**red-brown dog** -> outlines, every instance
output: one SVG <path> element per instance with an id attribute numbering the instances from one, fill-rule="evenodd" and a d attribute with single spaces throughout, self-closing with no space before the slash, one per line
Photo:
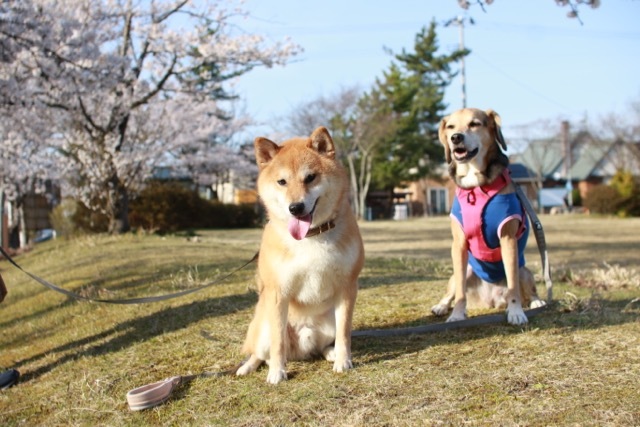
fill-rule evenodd
<path id="1" fill-rule="evenodd" d="M 243 349 L 251 357 L 237 370 L 236 375 L 245 375 L 256 370 L 265 360 L 269 365 L 267 382 L 276 384 L 286 379 L 285 361 L 321 356 L 333 362 L 333 371 L 342 372 L 352 368 L 351 353 L 351 334 L 353 313 L 357 292 L 357 279 L 364 263 L 364 251 L 359 229 L 348 199 L 349 186 L 347 175 L 336 155 L 333 141 L 326 129 L 320 126 L 307 138 L 295 138 L 278 145 L 265 138 L 256 138 L 254 146 L 259 169 L 258 192 L 267 212 L 269 220 L 265 227 L 259 253 L 257 278 L 259 297 L 254 317 L 249 327 Z"/>

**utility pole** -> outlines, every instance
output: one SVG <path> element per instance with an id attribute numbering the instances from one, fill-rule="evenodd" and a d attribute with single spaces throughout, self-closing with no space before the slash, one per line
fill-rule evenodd
<path id="1" fill-rule="evenodd" d="M 4 250 L 8 249 L 8 224 L 6 219 L 6 215 L 4 207 L 5 207 L 5 193 L 3 188 L 0 188 L 0 245 Z"/>
<path id="2" fill-rule="evenodd" d="M 465 18 L 458 16 L 453 18 L 445 23 L 444 26 L 447 27 L 451 25 L 456 25 L 459 29 L 459 50 L 465 50 L 464 35 L 464 24 Z M 465 62 L 465 58 L 463 55 L 460 59 L 460 63 L 461 71 L 460 73 L 461 77 L 462 101 L 462 108 L 466 108 L 467 104 L 466 87 Z M 469 17 L 469 23 L 473 25 L 474 23 L 473 19 Z"/>

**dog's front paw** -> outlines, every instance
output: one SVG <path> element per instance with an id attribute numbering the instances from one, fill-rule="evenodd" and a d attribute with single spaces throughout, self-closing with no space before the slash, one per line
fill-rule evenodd
<path id="1" fill-rule="evenodd" d="M 333 371 L 336 372 L 341 373 L 353 368 L 352 361 L 349 359 L 347 359 L 341 362 L 337 360 L 334 363 L 333 367 Z"/>
<path id="2" fill-rule="evenodd" d="M 519 325 L 523 325 L 528 323 L 528 319 L 521 306 L 513 306 L 508 308 L 507 313 L 507 320 L 509 324 L 518 326 Z"/>
<path id="3" fill-rule="evenodd" d="M 451 315 L 450 315 L 446 321 L 447 322 L 452 322 L 465 320 L 468 317 L 466 311 L 458 311 L 454 310 Z"/>
<path id="4" fill-rule="evenodd" d="M 267 382 L 271 384 L 277 384 L 281 382 L 282 381 L 287 380 L 287 375 L 285 370 L 283 369 L 270 367 L 269 370 L 267 377 Z"/>
<path id="5" fill-rule="evenodd" d="M 545 301 L 543 300 L 538 299 L 536 300 L 532 300 L 530 304 L 530 308 L 539 308 L 547 305 Z"/>
<path id="6" fill-rule="evenodd" d="M 253 372 L 253 369 L 245 363 L 237 369 L 236 374 L 238 376 L 243 376 Z"/>
<path id="7" fill-rule="evenodd" d="M 251 355 L 236 371 L 236 376 L 243 376 L 248 374 L 257 370 L 257 368 L 261 365 L 263 361 L 255 356 L 256 355 Z"/>
<path id="8" fill-rule="evenodd" d="M 449 305 L 440 303 L 436 305 L 434 305 L 431 309 L 431 311 L 434 315 L 439 316 L 443 316 L 447 314 L 449 310 Z"/>

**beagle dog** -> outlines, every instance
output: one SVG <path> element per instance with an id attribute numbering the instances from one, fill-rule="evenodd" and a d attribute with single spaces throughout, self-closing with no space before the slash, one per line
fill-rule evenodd
<path id="1" fill-rule="evenodd" d="M 439 140 L 444 145 L 446 161 L 449 165 L 449 172 L 457 187 L 451 214 L 453 276 L 449 280 L 446 294 L 430 311 L 439 316 L 447 314 L 453 301 L 453 309 L 447 321 L 457 321 L 467 318 L 467 308 L 506 308 L 508 324 L 516 325 L 526 324 L 528 320 L 522 306 L 527 303 L 532 308 L 543 306 L 545 302 L 539 299 L 531 271 L 525 267 L 524 250 L 528 236 L 528 222 L 526 214 L 517 196 L 508 171 L 509 160 L 505 153 L 506 145 L 501 130 L 501 119 L 495 111 L 466 108 L 457 111 L 442 119 L 439 128 Z"/>

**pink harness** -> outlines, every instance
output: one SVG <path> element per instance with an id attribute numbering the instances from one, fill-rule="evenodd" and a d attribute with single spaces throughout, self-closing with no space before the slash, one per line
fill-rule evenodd
<path id="1" fill-rule="evenodd" d="M 509 172 L 506 168 L 503 173 L 487 186 L 465 189 L 458 187 L 456 195 L 461 208 L 462 218 L 462 226 L 469 245 L 469 250 L 477 260 L 489 262 L 497 262 L 502 260 L 500 247 L 490 248 L 487 244 L 482 229 L 484 218 L 484 210 L 488 202 L 506 186 L 511 182 Z M 521 236 L 525 229 L 524 221 L 521 221 L 520 229 L 518 230 L 517 237 Z M 509 218 L 500 219 L 499 231 L 502 226 Z"/>

